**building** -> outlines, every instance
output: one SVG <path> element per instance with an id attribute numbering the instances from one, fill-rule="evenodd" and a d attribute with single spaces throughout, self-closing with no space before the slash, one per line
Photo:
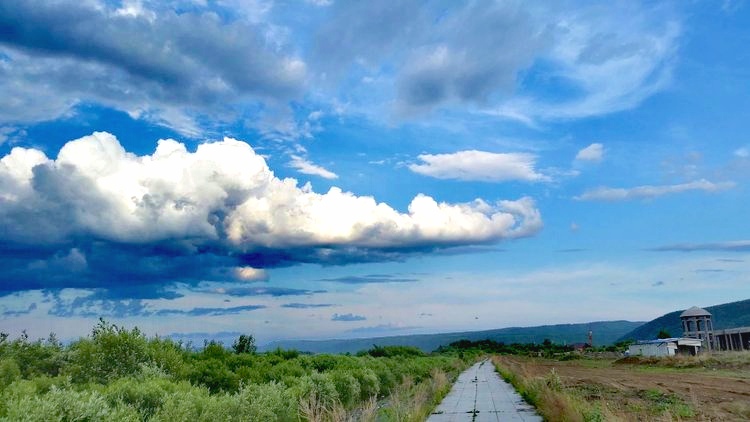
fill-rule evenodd
<path id="1" fill-rule="evenodd" d="M 689 338 L 700 339 L 703 343 L 705 350 L 709 351 L 713 349 L 712 345 L 714 344 L 712 315 L 707 310 L 694 306 L 684 311 L 680 316 L 683 330 L 683 337 Z"/>
<path id="2" fill-rule="evenodd" d="M 703 342 L 699 339 L 691 338 L 669 338 L 665 339 L 652 340 L 644 341 L 640 341 L 635 344 L 630 345 L 628 351 L 628 356 L 656 356 L 695 355 L 701 352 Z"/>
<path id="3" fill-rule="evenodd" d="M 716 350 L 737 351 L 750 350 L 750 327 L 741 327 L 735 328 L 714 331 L 714 347 Z"/>
<path id="4" fill-rule="evenodd" d="M 715 330 L 713 326 L 712 315 L 704 309 L 695 306 L 683 312 L 680 316 L 683 329 L 683 337 L 701 340 L 705 350 L 734 351 L 750 350 L 750 327 L 743 327 Z"/>

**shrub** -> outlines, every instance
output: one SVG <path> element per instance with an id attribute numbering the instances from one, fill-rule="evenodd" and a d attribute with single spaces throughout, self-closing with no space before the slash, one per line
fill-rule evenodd
<path id="1" fill-rule="evenodd" d="M 118 378 L 137 374 L 140 370 L 141 366 L 149 362 L 146 337 L 136 328 L 129 330 L 101 320 L 93 329 L 91 339 L 82 339 L 70 346 L 72 364 L 69 370 L 74 382 L 85 382 L 92 381 L 100 383 L 104 383 Z"/>
<path id="2" fill-rule="evenodd" d="M 257 385 L 256 384 L 243 387 L 238 394 L 242 404 L 242 419 L 250 421 L 289 421 L 297 419 L 297 404 L 293 397 L 283 384 L 273 383 Z"/>
<path id="3" fill-rule="evenodd" d="M 14 359 L 10 358 L 7 358 L 0 360 L 0 390 L 5 388 L 15 381 L 21 378 L 21 371 L 18 364 Z"/>
<path id="4" fill-rule="evenodd" d="M 329 373 L 329 376 L 334 385 L 341 403 L 345 408 L 353 408 L 360 400 L 361 391 L 359 383 L 355 377 L 348 370 L 336 370 Z"/>
<path id="5" fill-rule="evenodd" d="M 373 348 L 363 352 L 359 352 L 357 356 L 369 355 L 375 357 L 387 357 L 404 356 L 408 357 L 425 356 L 427 355 L 417 347 L 409 346 L 380 346 L 374 345 Z"/>
<path id="6" fill-rule="evenodd" d="M 170 339 L 165 339 L 155 338 L 148 341 L 147 348 L 147 354 L 149 363 L 165 372 L 165 373 L 178 378 L 183 376 L 185 371 L 185 356 L 181 346 Z"/>
<path id="7" fill-rule="evenodd" d="M 239 377 L 228 369 L 221 360 L 212 358 L 213 359 L 195 361 L 190 370 L 187 378 L 193 383 L 202 385 L 208 388 L 213 393 L 224 391 L 236 391 L 239 385 Z"/>
<path id="8" fill-rule="evenodd" d="M 340 400 L 336 387 L 334 383 L 328 374 L 313 373 L 313 374 L 302 377 L 294 388 L 295 395 L 302 401 L 307 400 L 311 400 L 328 409 L 332 409 Z"/>
<path id="9" fill-rule="evenodd" d="M 363 401 L 368 400 L 373 397 L 377 397 L 380 392 L 380 382 L 378 377 L 372 369 L 368 368 L 361 369 L 352 371 L 352 375 L 357 379 L 360 387 L 360 399 Z"/>
<path id="10" fill-rule="evenodd" d="M 166 400 L 168 395 L 172 393 L 178 389 L 178 385 L 166 379 L 144 379 L 122 378 L 107 386 L 103 393 L 111 405 L 123 404 L 131 407 L 137 410 L 143 420 L 146 420 L 155 414 L 162 406 Z"/>
<path id="11" fill-rule="evenodd" d="M 157 410 L 152 419 L 155 422 L 178 422 L 183 421 L 187 422 L 209 420 L 207 413 L 209 406 L 210 397 L 208 389 L 204 387 L 194 387 L 186 389 L 181 389 L 166 396 L 162 406 Z M 212 419 L 215 421 L 220 419 Z"/>
<path id="12" fill-rule="evenodd" d="M 7 402 L 6 417 L 2 420 L 9 421 L 128 421 L 139 421 L 138 413 L 132 409 L 124 406 L 110 407 L 103 395 L 95 391 L 77 391 L 53 387 L 46 395 L 26 395 L 13 397 Z"/>

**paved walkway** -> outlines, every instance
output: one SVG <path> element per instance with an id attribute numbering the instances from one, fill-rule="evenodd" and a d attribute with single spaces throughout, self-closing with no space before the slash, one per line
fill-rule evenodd
<path id="1" fill-rule="evenodd" d="M 475 364 L 461 374 L 450 392 L 428 419 L 428 422 L 463 421 L 520 421 L 541 422 L 542 419 L 531 406 L 524 401 L 511 385 L 500 378 L 491 362 L 487 360 Z"/>

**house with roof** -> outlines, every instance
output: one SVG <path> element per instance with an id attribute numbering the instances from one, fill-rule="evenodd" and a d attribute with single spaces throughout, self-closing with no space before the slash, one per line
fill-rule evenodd
<path id="1" fill-rule="evenodd" d="M 688 355 L 695 355 L 701 352 L 703 344 L 700 339 L 688 338 L 668 338 L 661 339 L 642 341 L 636 343 L 629 346 L 628 353 L 629 356 L 654 356 L 658 357 L 665 356 Z"/>

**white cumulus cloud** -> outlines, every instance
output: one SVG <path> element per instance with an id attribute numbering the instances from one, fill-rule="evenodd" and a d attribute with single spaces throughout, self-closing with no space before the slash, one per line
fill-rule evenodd
<path id="1" fill-rule="evenodd" d="M 3 188 L 0 204 L 0 223 L 9 229 L 0 232 L 0 241 L 12 244 L 64 244 L 67 251 L 83 238 L 123 245 L 169 245 L 171 253 L 189 254 L 207 250 L 225 257 L 252 256 L 256 262 L 272 265 L 273 259 L 289 262 L 324 262 L 337 256 L 357 261 L 373 249 L 418 250 L 489 242 L 531 235 L 542 228 L 541 216 L 531 198 L 491 203 L 480 199 L 467 203 L 448 204 L 419 193 L 410 203 L 406 212 L 401 212 L 368 196 L 358 196 L 335 187 L 323 194 L 314 192 L 309 184 L 299 187 L 295 179 L 278 179 L 248 143 L 232 139 L 202 144 L 192 153 L 176 140 L 160 140 L 153 154 L 140 156 L 127 152 L 113 135 L 102 131 L 64 144 L 55 160 L 49 159 L 42 151 L 17 147 L 0 160 L 0 184 Z M 239 269 L 239 275 L 257 276 L 252 270 Z"/>
<path id="2" fill-rule="evenodd" d="M 615 201 L 620 201 L 636 199 L 648 199 L 663 196 L 668 194 L 679 193 L 690 191 L 695 191 L 716 192 L 732 188 L 735 184 L 732 182 L 720 182 L 716 183 L 703 179 L 682 184 L 664 185 L 647 185 L 628 188 L 623 188 L 601 187 L 589 190 L 578 196 L 573 199 L 585 201 L 592 200 Z"/>
<path id="3" fill-rule="evenodd" d="M 423 162 L 409 165 L 409 169 L 416 173 L 440 179 L 452 179 L 468 181 L 475 181 L 498 182 L 516 180 L 533 182 L 538 181 L 546 181 L 550 178 L 535 171 L 536 155 L 527 153 L 496 153 L 473 150 L 468 150 L 445 154 L 422 154 L 417 157 Z"/>

